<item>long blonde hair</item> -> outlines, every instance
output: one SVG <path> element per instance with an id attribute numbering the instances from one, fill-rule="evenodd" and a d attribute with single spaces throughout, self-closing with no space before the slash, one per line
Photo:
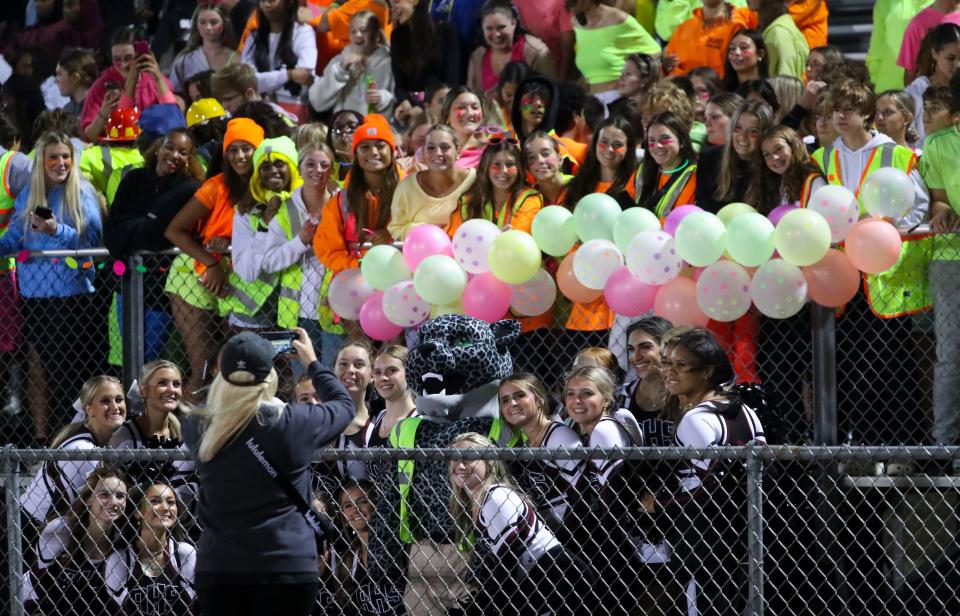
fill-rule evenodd
<path id="1" fill-rule="evenodd" d="M 78 235 L 83 235 L 87 222 L 81 201 L 81 177 L 79 157 L 68 135 L 61 132 L 52 131 L 43 134 L 36 142 L 36 155 L 31 176 L 24 221 L 25 228 L 29 228 L 30 220 L 30 214 L 34 213 L 38 207 L 48 207 L 47 200 L 47 182 L 45 162 L 47 148 L 56 145 L 64 145 L 69 148 L 71 155 L 71 168 L 65 182 L 62 203 L 62 211 L 67 214 Z"/>
<path id="2" fill-rule="evenodd" d="M 122 391 L 122 384 L 120 380 L 115 377 L 107 375 L 97 375 L 84 382 L 79 393 L 80 411 L 84 412 L 86 417 L 86 407 L 92 403 L 94 398 L 101 387 L 109 384 L 116 385 Z M 84 422 L 77 422 L 69 424 L 61 429 L 50 443 L 50 448 L 57 448 L 65 441 L 86 429 L 87 421 L 85 417 Z"/>
<path id="3" fill-rule="evenodd" d="M 272 370 L 266 379 L 257 385 L 239 386 L 231 384 L 218 374 L 209 388 L 206 405 L 192 410 L 203 419 L 204 427 L 197 458 L 201 462 L 210 462 L 222 448 L 233 440 L 249 423 L 257 413 L 262 405 L 271 403 L 278 387 L 278 376 L 276 370 Z"/>
<path id="4" fill-rule="evenodd" d="M 451 488 L 451 494 L 449 502 L 450 513 L 457 525 L 458 543 L 464 543 L 473 531 L 473 527 L 480 510 L 473 511 L 473 498 L 470 492 L 462 487 L 454 487 L 452 480 L 452 463 L 448 468 L 448 478 Z M 505 463 L 500 460 L 482 460 L 487 466 L 488 472 L 482 483 L 480 494 L 484 496 L 491 486 L 497 484 L 508 485 L 516 489 L 516 485 Z M 475 432 L 460 433 L 452 439 L 449 445 L 451 447 L 463 442 L 470 444 L 472 449 L 494 448 L 495 444 L 487 437 Z"/>
<path id="5" fill-rule="evenodd" d="M 141 371 L 139 382 L 141 393 L 149 386 L 152 379 L 157 372 L 164 369 L 168 369 L 176 372 L 182 380 L 182 372 L 178 366 L 172 362 L 162 359 L 158 359 L 150 362 L 144 365 Z M 178 418 L 172 413 L 168 413 L 167 418 L 167 425 L 171 437 L 180 440 L 182 436 L 181 426 Z M 146 412 L 146 402 L 144 399 L 144 412 Z"/>

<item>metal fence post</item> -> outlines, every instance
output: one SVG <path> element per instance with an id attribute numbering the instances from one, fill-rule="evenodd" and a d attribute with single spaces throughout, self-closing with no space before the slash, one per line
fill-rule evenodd
<path id="1" fill-rule="evenodd" d="M 18 496 L 19 492 L 20 476 L 18 463 L 14 456 L 14 449 L 12 445 L 8 445 L 2 448 L 5 490 L 7 551 L 7 558 L 9 582 L 9 615 L 14 616 L 20 616 L 24 614 L 23 607 L 20 597 L 20 589 L 23 570 L 23 565 L 21 549 L 22 537 L 20 522 L 20 504 Z"/>
<path id="2" fill-rule="evenodd" d="M 834 309 L 812 304 L 811 309 L 813 361 L 813 383 L 814 433 L 815 443 L 819 445 L 838 445 L 837 404 L 836 318 Z"/>
<path id="3" fill-rule="evenodd" d="M 121 329 L 123 362 L 122 373 L 125 391 L 138 378 L 140 370 L 144 363 L 144 314 L 143 275 L 141 271 L 143 267 L 143 258 L 137 254 L 128 258 L 126 269 L 122 278 L 121 287 L 122 299 L 121 303 L 122 325 Z"/>
<path id="4" fill-rule="evenodd" d="M 765 581 L 764 564 L 764 544 L 763 540 L 764 524 L 762 507 L 763 499 L 763 461 L 758 455 L 757 445 L 748 445 L 746 449 L 747 457 L 746 465 L 747 469 L 747 529 L 748 553 L 749 605 L 746 613 L 752 616 L 762 616 L 765 611 L 764 585 Z"/>

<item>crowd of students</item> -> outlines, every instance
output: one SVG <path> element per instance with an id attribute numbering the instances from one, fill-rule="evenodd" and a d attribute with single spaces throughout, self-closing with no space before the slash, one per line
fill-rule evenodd
<path id="1" fill-rule="evenodd" d="M 716 459 L 657 465 L 612 460 L 545 460 L 532 462 L 458 461 L 449 463 L 449 514 L 457 530 L 449 546 L 462 562 L 446 577 L 435 571 L 418 581 L 385 577 L 369 560 L 377 507 L 387 507 L 381 477 L 396 462 L 331 462 L 312 465 L 313 507 L 336 520 L 339 532 L 329 544 L 320 544 L 313 569 L 316 614 L 405 614 L 489 613 L 510 604 L 509 613 L 582 614 L 586 599 L 599 601 L 614 613 L 630 613 L 636 603 L 648 609 L 697 609 L 699 613 L 725 613 L 745 600 L 742 473 Z M 202 592 L 260 573 L 282 570 L 288 579 L 306 573 L 280 566 L 302 560 L 303 545 L 284 550 L 285 533 L 261 527 L 259 516 L 266 509 L 265 524 L 290 508 L 269 496 L 275 487 L 268 475 L 245 487 L 222 473 L 238 473 L 253 459 L 230 444 L 246 429 L 232 415 L 258 416 L 275 404 L 283 361 L 274 370 L 273 347 L 261 340 L 271 352 L 261 373 L 225 348 L 213 369 L 215 376 L 203 406 L 181 406 L 185 383 L 178 367 L 161 359 L 146 366 L 129 405 L 116 379 L 103 375 L 88 380 L 80 393 L 75 420 L 60 433 L 52 446 L 67 450 L 98 448 L 191 449 L 198 462 L 110 464 L 91 461 L 45 462 L 21 498 L 29 547 L 21 594 L 30 612 L 87 614 L 207 613 Z M 626 339 L 635 373 L 626 385 L 609 350 L 595 347 L 580 353 L 555 392 L 533 373 L 517 371 L 499 384 L 499 415 L 488 434 L 463 433 L 448 443 L 452 448 L 492 448 L 494 431 L 511 446 L 549 448 L 735 445 L 765 441 L 758 414 L 731 385 L 735 372 L 723 348 L 710 332 L 650 317 L 633 324 Z M 403 421 L 416 415 L 415 400 L 405 378 L 406 348 L 392 345 L 377 352 L 361 340 L 342 347 L 327 382 L 312 350 L 288 401 L 297 414 L 309 411 L 326 429 L 302 426 L 278 442 L 259 440 L 273 457 L 280 449 L 309 460 L 319 448 L 391 447 Z M 311 404 L 349 405 L 353 419 L 336 419 Z M 266 568 L 257 550 L 269 548 L 273 539 L 284 545 L 268 551 L 276 562 Z M 414 528 L 410 559 L 420 541 L 433 540 Z M 256 486 L 255 508 L 237 507 Z M 252 384 L 238 379 L 252 371 L 260 376 Z M 722 522 L 703 527 L 703 515 Z M 243 470 L 250 482 L 260 475 Z M 199 538 L 200 559 L 192 541 Z"/>
<path id="2" fill-rule="evenodd" d="M 710 212 L 743 201 L 767 215 L 783 204 L 805 207 L 819 186 L 841 184 L 856 194 L 869 173 L 892 166 L 910 175 L 915 206 L 896 224 L 906 230 L 929 222 L 929 279 L 870 277 L 838 321 L 840 428 L 854 443 L 958 442 L 960 417 L 952 403 L 960 386 L 955 310 L 937 310 L 933 438 L 924 433 L 919 409 L 905 408 L 904 374 L 914 369 L 908 346 L 911 312 L 956 301 L 960 191 L 949 168 L 960 152 L 959 3 L 942 0 L 897 20 L 882 12 L 867 65 L 827 45 L 825 1 L 659 2 L 655 20 L 629 3 L 589 0 L 450 3 L 403 0 L 349 0 L 338 4 L 238 0 L 192 6 L 185 47 L 169 51 L 169 17 L 160 20 L 151 51 L 141 27 L 97 19 L 97 2 L 42 3 L 25 33 L 3 47 L 14 74 L 4 83 L 0 130 L 0 254 L 19 256 L 0 263 L 0 379 L 9 381 L 22 342 L 27 351 L 24 405 L 30 410 L 35 444 L 69 448 L 181 446 L 176 406 L 203 400 L 227 332 L 303 329 L 350 394 L 357 414 L 334 446 L 385 446 L 393 426 L 415 411 L 402 376 L 405 352 L 398 344 L 376 353 L 363 341 L 357 322 L 332 311 L 329 287 L 339 273 L 358 266 L 367 245 L 401 241 L 418 224 L 436 224 L 450 234 L 474 217 L 528 233 L 539 209 L 556 204 L 572 210 L 589 193 L 606 192 L 624 207 L 645 207 L 661 218 L 691 202 Z M 779 323 L 752 312 L 732 323 L 677 334 L 665 348 L 666 325 L 617 317 L 599 294 L 586 294 L 539 316 L 522 318 L 514 365 L 532 374 L 506 380 L 501 392 L 503 420 L 524 432 L 524 444 L 604 445 L 743 442 L 762 434 L 754 415 L 724 388 L 732 382 L 763 382 L 802 426 L 810 390 L 809 359 L 789 357 L 785 347 L 802 347 L 803 316 Z M 190 464 L 101 476 L 87 464 L 46 464 L 23 501 L 40 533 L 29 598 L 42 602 L 79 567 L 101 571 L 104 596 L 124 611 L 151 584 L 167 584 L 184 603 L 191 602 L 192 549 L 171 532 L 189 511 L 195 481 Z M 595 567 L 594 591 L 613 602 L 630 576 L 604 576 L 623 567 L 678 587 L 651 599 L 677 605 L 689 584 L 696 602 L 741 599 L 737 584 L 736 548 L 710 562 L 669 539 L 689 516 L 675 515 L 667 528 L 622 532 L 612 509 L 596 554 L 566 528 L 571 510 L 563 489 L 544 495 L 495 464 L 461 464 L 450 470 L 464 536 L 475 532 L 479 561 L 497 561 L 501 524 L 517 524 L 520 559 L 516 592 L 543 594 L 550 606 L 570 603 L 553 567 Z M 367 523 L 378 499 L 363 478 L 377 472 L 357 464 L 317 471 L 323 505 L 340 508 L 348 542 L 324 556 L 321 571 L 352 582 L 323 601 L 368 613 L 403 612 L 403 588 L 365 577 Z M 119 363 L 120 317 L 117 278 L 88 259 L 30 257 L 22 251 L 100 247 L 116 258 L 175 247 L 180 254 L 148 256 L 144 274 L 146 360 L 141 386 L 143 414 L 123 425 L 129 399 L 112 378 L 82 379 Z M 559 481 L 616 490 L 630 517 L 676 500 L 617 461 L 547 471 Z M 676 489 L 696 493 L 713 465 L 696 460 L 674 477 Z M 310 382 L 292 368 L 279 383 L 292 400 L 310 400 Z M 545 391 L 561 390 L 569 426 L 556 422 Z M 483 513 L 500 501 L 517 504 L 517 517 L 504 521 Z M 741 545 L 724 527 L 699 540 Z M 182 340 L 184 368 L 160 362 Z M 637 371 L 617 403 L 621 365 Z M 453 444 L 486 445 L 485 435 L 466 435 Z M 887 70 L 894 59 L 905 69 L 906 83 Z M 62 51 L 54 70 L 45 71 L 43 59 Z M 100 65 L 96 46 L 105 40 L 109 61 Z M 463 606 L 489 611 L 489 604 L 465 599 Z M 56 432 L 78 410 L 85 418 Z M 143 539 L 146 527 L 159 534 L 160 543 Z M 372 380 L 384 410 L 370 401 Z M 92 18 L 105 32 L 77 25 Z M 711 502 L 726 514 L 737 503 Z M 40 50 L 28 40 L 56 40 Z M 651 565 L 673 562 L 668 575 Z M 144 497 L 127 498 L 139 484 Z"/>

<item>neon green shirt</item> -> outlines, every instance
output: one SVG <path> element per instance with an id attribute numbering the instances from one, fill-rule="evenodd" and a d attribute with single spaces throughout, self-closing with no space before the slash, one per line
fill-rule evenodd
<path id="1" fill-rule="evenodd" d="M 956 161 L 960 160 L 960 130 L 955 126 L 935 132 L 925 138 L 923 154 L 919 164 L 921 176 L 930 190 L 945 190 L 948 202 L 956 214 L 960 214 L 960 174 L 956 173 Z M 937 234 L 934 245 L 933 259 L 955 261 L 960 260 L 960 233 Z"/>
<path id="2" fill-rule="evenodd" d="M 632 17 L 628 16 L 622 23 L 600 28 L 588 29 L 580 28 L 574 19 L 574 30 L 576 39 L 575 54 L 575 64 L 589 84 L 597 84 L 615 81 L 619 78 L 626 57 L 633 53 L 643 53 L 657 56 L 661 51 L 660 46 L 646 30 Z"/>
<path id="3" fill-rule="evenodd" d="M 809 54 L 809 47 L 804 36 L 797 27 L 791 16 L 787 13 L 772 21 L 764 30 L 762 34 L 769 53 L 769 76 L 785 75 L 803 79 L 807 58 Z"/>
<path id="4" fill-rule="evenodd" d="M 877 0 L 873 9 L 873 29 L 867 54 L 865 59 L 877 93 L 892 89 L 902 89 L 904 85 L 904 69 L 897 65 L 897 59 L 906 29 L 911 19 L 923 9 L 932 4 L 932 0 Z"/>

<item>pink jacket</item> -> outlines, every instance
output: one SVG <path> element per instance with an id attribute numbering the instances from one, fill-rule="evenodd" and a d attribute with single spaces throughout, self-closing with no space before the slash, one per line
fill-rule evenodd
<path id="1" fill-rule="evenodd" d="M 141 112 L 146 108 L 158 103 L 176 103 L 172 86 L 168 79 L 164 77 L 169 90 L 162 96 L 158 92 L 157 86 L 152 77 L 148 75 L 141 75 L 137 85 L 134 99 L 122 94 L 118 107 L 125 108 L 135 107 Z M 104 84 L 109 81 L 115 81 L 123 87 L 125 79 L 115 67 L 111 66 L 103 71 L 88 91 L 80 117 L 81 128 L 85 130 L 95 119 L 100 110 L 106 91 Z"/>

